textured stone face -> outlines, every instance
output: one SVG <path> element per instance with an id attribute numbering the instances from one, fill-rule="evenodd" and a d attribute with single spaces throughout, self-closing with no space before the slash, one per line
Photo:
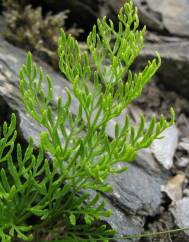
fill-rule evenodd
<path id="1" fill-rule="evenodd" d="M 162 62 L 161 66 L 158 71 L 157 74 L 162 84 L 164 84 L 168 89 L 173 90 L 187 98 L 189 98 L 189 41 L 185 39 L 179 38 L 166 38 L 157 36 L 159 40 L 152 43 L 146 43 L 138 58 L 138 62 L 136 62 L 136 66 L 140 67 L 140 68 L 144 66 L 146 62 L 149 58 L 154 58 L 156 54 L 154 50 L 158 51 L 161 57 Z"/>
<path id="2" fill-rule="evenodd" d="M 168 89 L 173 90 L 187 98 L 189 98 L 189 45 L 188 36 L 189 38 L 189 1 L 187 0 L 134 0 L 134 2 L 137 6 L 141 23 L 146 25 L 148 30 L 149 29 L 153 31 L 152 38 L 147 38 L 152 34 L 147 32 L 146 38 L 148 39 L 149 43 L 145 43 L 144 48 L 140 54 L 139 63 L 144 63 L 144 60 L 147 60 L 151 57 L 155 56 L 155 50 L 159 52 L 162 59 L 162 64 L 157 74 L 160 80 Z M 158 34 L 162 32 L 162 36 Z"/>
<path id="3" fill-rule="evenodd" d="M 124 210 L 129 211 L 134 214 L 136 213 L 142 215 L 146 215 L 146 216 L 150 215 L 152 216 L 159 212 L 160 205 L 161 201 L 160 185 L 164 183 L 164 180 L 154 178 L 138 167 L 133 165 L 129 167 L 128 171 L 117 176 L 110 177 L 109 182 L 113 186 L 113 191 L 110 196 L 114 201 L 118 203 Z"/>
<path id="4" fill-rule="evenodd" d="M 189 36 L 189 4 L 188 0 L 154 0 L 144 0 L 146 1 L 135 0 L 135 2 L 138 6 L 140 11 L 143 13 L 142 18 L 141 20 L 150 27 L 154 27 L 160 30 L 164 30 L 167 31 L 172 34 L 178 36 Z M 149 16 L 146 19 L 145 16 Z M 159 25 L 155 26 L 155 23 Z"/>
<path id="5" fill-rule="evenodd" d="M 155 1 L 151 0 L 147 0 L 149 7 L 152 11 L 157 12 L 162 16 L 162 21 L 165 27 L 171 34 L 183 36 L 189 36 L 189 4 L 188 0 L 161 0 Z"/>
<path id="6" fill-rule="evenodd" d="M 159 213 L 160 209 L 161 202 L 162 196 L 160 189 L 161 185 L 166 183 L 167 176 L 167 172 L 159 167 L 157 163 L 149 151 L 143 151 L 138 154 L 135 162 L 131 165 L 129 165 L 127 172 L 122 173 L 117 176 L 111 176 L 108 180 L 114 190 L 106 195 L 112 200 L 120 207 L 125 211 L 130 214 L 135 214 L 147 216 L 153 216 Z"/>
<path id="7" fill-rule="evenodd" d="M 163 139 L 158 140 L 154 140 L 151 147 L 152 152 L 158 161 L 163 167 L 167 169 L 171 169 L 173 166 L 173 160 L 174 156 L 178 143 L 178 139 L 179 133 L 178 135 L 178 130 L 175 125 L 173 125 L 164 131 L 162 134 Z"/>
<path id="8" fill-rule="evenodd" d="M 188 197 L 184 197 L 184 198 L 176 203 L 173 208 L 170 209 L 171 213 L 173 216 L 175 223 L 178 228 L 189 228 L 189 199 Z M 180 235 L 178 233 L 178 238 L 175 242 L 180 241 L 186 242 L 189 241 L 189 232 L 188 230 L 184 230 Z"/>

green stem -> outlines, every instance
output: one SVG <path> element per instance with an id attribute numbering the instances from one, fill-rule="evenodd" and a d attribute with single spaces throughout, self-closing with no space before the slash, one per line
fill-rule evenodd
<path id="1" fill-rule="evenodd" d="M 153 232 L 149 233 L 138 234 L 128 235 L 120 237 L 109 237 L 93 238 L 89 239 L 81 238 L 82 239 L 77 238 L 77 240 L 78 242 L 81 241 L 81 242 L 86 241 L 102 241 L 103 239 L 106 240 L 112 240 L 112 239 L 121 241 L 126 239 L 139 238 L 156 237 L 158 237 L 162 235 L 171 234 L 179 232 L 181 232 L 189 230 L 189 228 L 181 228 L 179 229 L 169 230 L 157 232 Z M 73 239 L 68 239 L 64 240 L 54 240 L 51 242 L 62 242 L 64 241 L 69 242 L 73 242 Z M 83 234 L 77 234 L 80 236 L 92 235 L 89 233 L 85 233 Z M 39 242 L 46 242 L 44 241 L 36 241 Z"/>

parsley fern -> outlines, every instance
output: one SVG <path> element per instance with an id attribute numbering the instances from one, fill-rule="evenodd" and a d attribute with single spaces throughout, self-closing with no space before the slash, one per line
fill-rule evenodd
<path id="1" fill-rule="evenodd" d="M 100 193 L 109 191 L 111 187 L 106 180 L 109 175 L 122 172 L 128 168 L 117 169 L 116 165 L 119 161 L 126 163 L 132 161 L 139 150 L 148 146 L 168 127 L 174 123 L 174 113 L 171 109 L 172 118 L 168 123 L 162 114 L 158 122 L 153 116 L 147 129 L 145 125 L 145 119 L 142 114 L 139 127 L 137 129 L 132 126 L 127 115 L 122 126 L 117 123 L 114 128 L 114 139 L 110 139 L 106 131 L 108 123 L 113 119 L 119 116 L 129 103 L 139 96 L 143 88 L 160 66 L 160 58 L 158 54 L 156 59 L 149 61 L 145 69 L 139 73 L 131 72 L 131 66 L 143 46 L 143 37 L 146 29 L 138 30 L 139 22 L 137 10 L 131 1 L 122 7 L 118 15 L 119 25 L 117 31 L 112 21 L 105 18 L 98 20 L 87 40 L 88 51 L 82 52 L 77 41 L 71 35 L 67 36 L 62 29 L 58 44 L 59 67 L 61 71 L 71 83 L 71 88 L 66 90 L 68 100 L 63 100 L 59 96 L 55 102 L 52 79 L 48 75 L 44 75 L 42 70 L 33 62 L 31 53 L 28 53 L 26 65 L 23 65 L 20 71 L 20 89 L 25 108 L 32 118 L 44 127 L 45 131 L 40 134 L 41 140 L 38 152 L 34 152 L 34 146 L 31 138 L 25 153 L 19 144 L 16 145 L 16 119 L 13 113 L 10 125 L 4 123 L 0 143 L 0 237 L 3 242 L 10 242 L 15 238 L 19 238 L 25 241 L 30 240 L 37 234 L 44 236 L 50 233 L 52 238 L 67 241 L 107 241 L 115 232 L 98 223 L 101 218 L 110 216 L 111 212 L 105 209 Z M 74 115 L 71 111 L 73 98 L 77 100 L 77 108 Z M 44 90 L 43 85 L 44 80 L 48 85 L 48 90 Z M 96 191 L 96 195 L 92 198 L 90 190 Z M 13 149 L 16 148 L 16 161 L 13 155 Z"/>

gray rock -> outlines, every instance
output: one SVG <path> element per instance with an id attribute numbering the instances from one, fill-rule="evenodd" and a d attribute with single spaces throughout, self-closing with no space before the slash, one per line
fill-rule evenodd
<path id="1" fill-rule="evenodd" d="M 145 218 L 141 216 L 133 215 L 126 214 L 126 217 L 125 215 L 122 210 L 121 210 L 114 205 L 107 199 L 106 200 L 106 206 L 105 204 L 106 209 L 111 209 L 113 212 L 113 216 L 111 216 L 108 218 L 106 218 L 106 222 L 111 226 L 111 228 L 117 230 L 115 231 L 119 231 L 119 236 L 125 236 L 129 237 L 130 236 L 144 233 L 144 230 Z M 136 242 L 140 240 L 137 238 L 126 238 L 121 240 L 121 241 L 128 242 Z"/>
<path id="2" fill-rule="evenodd" d="M 176 165 L 180 168 L 186 168 L 189 164 L 189 159 L 186 157 L 182 157 L 178 158 L 178 159 L 176 163 Z"/>
<path id="3" fill-rule="evenodd" d="M 178 117 L 177 122 L 177 127 L 178 127 L 182 137 L 189 137 L 189 120 L 184 113 L 180 113 L 182 114 Z"/>
<path id="4" fill-rule="evenodd" d="M 175 125 L 173 125 L 164 131 L 161 135 L 162 139 L 158 140 L 154 140 L 151 146 L 152 153 L 154 154 L 156 158 L 164 168 L 169 169 L 171 169 L 173 165 L 173 159 L 178 143 L 178 138 L 179 134 L 178 130 Z"/>
<path id="5" fill-rule="evenodd" d="M 187 228 L 189 229 L 189 198 L 187 197 L 184 198 L 176 203 L 174 207 L 170 209 L 171 212 L 174 218 L 174 220 L 176 227 L 181 228 Z M 176 240 L 174 240 L 174 241 L 178 242 L 182 240 L 182 242 L 188 242 L 189 240 L 189 230 L 185 230 L 186 231 L 182 231 L 182 233 L 178 233 L 176 236 Z"/>
<path id="6" fill-rule="evenodd" d="M 174 40 L 172 43 L 170 38 L 168 42 L 161 39 L 159 43 L 146 43 L 138 58 L 138 62 L 135 62 L 137 68 L 143 68 L 147 60 L 156 57 L 155 51 L 158 51 L 161 57 L 162 61 L 161 66 L 157 72 L 157 76 L 158 76 L 160 81 L 169 89 L 174 90 L 182 95 L 187 98 L 189 98 L 189 41 L 180 39 Z"/>
<path id="7" fill-rule="evenodd" d="M 177 36 L 189 36 L 189 2 L 186 0 L 155 0 L 157 1 L 151 0 L 144 0 L 146 1 L 135 0 L 136 5 L 139 7 L 139 13 L 141 12 L 146 13 L 140 16 L 143 23 L 147 25 L 147 27 L 160 30 L 166 30 L 170 33 Z"/>
<path id="8" fill-rule="evenodd" d="M 179 144 L 179 148 L 185 150 L 188 154 L 189 152 L 189 137 L 184 137 L 186 138 L 182 138 L 180 143 Z"/>
<path id="9" fill-rule="evenodd" d="M 134 0 L 135 5 L 138 7 L 138 11 L 140 22 L 145 25 L 147 25 L 148 30 L 149 29 L 152 29 L 158 31 L 163 31 L 165 27 L 164 28 L 162 20 L 161 15 L 157 14 L 158 13 L 150 9 L 149 11 L 149 7 L 146 1 L 142 1 L 146 4 L 143 4 L 141 0 Z"/>
<path id="10" fill-rule="evenodd" d="M 115 203 L 125 211 L 130 213 L 148 216 L 148 214 L 152 216 L 159 213 L 159 210 L 161 202 L 161 198 L 160 185 L 163 184 L 163 181 L 154 179 L 153 177 L 149 175 L 143 170 L 134 165 L 129 166 L 128 172 L 122 173 L 118 176 L 111 176 L 108 181 L 113 188 L 113 192 L 108 195 Z"/>
<path id="11" fill-rule="evenodd" d="M 106 195 L 119 207 L 127 213 L 131 214 L 135 214 L 145 216 L 154 216 L 160 212 L 160 208 L 162 195 L 160 189 L 161 185 L 166 184 L 167 176 L 167 172 L 160 172 L 160 168 L 155 161 L 150 153 L 146 152 L 140 152 L 134 164 L 128 166 L 127 172 L 122 173 L 116 176 L 110 176 L 108 180 L 114 190 Z"/>

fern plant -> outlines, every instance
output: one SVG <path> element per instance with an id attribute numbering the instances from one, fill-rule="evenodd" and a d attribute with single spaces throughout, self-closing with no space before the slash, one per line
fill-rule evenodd
<path id="1" fill-rule="evenodd" d="M 54 96 L 53 87 L 53 82 L 48 74 L 44 76 L 42 68 L 38 68 L 33 62 L 31 53 L 28 53 L 26 65 L 23 65 L 20 71 L 20 89 L 25 108 L 32 118 L 46 129 L 40 135 L 41 140 L 39 150 L 34 152 L 34 147 L 32 139 L 30 139 L 27 149 L 23 152 L 20 145 L 16 144 L 15 117 L 13 113 L 10 125 L 4 122 L 0 142 L 0 237 L 3 242 L 8 242 L 17 239 L 21 239 L 25 241 L 49 238 L 61 241 L 109 241 L 115 232 L 98 221 L 104 217 L 111 215 L 111 211 L 105 209 L 100 193 L 112 190 L 106 179 L 109 175 L 125 171 L 127 167 L 119 169 L 115 164 L 122 162 L 126 163 L 134 160 L 138 150 L 148 147 L 154 139 L 159 138 L 161 132 L 174 123 L 174 113 L 171 109 L 171 119 L 168 123 L 162 114 L 157 122 L 156 117 L 151 118 L 148 128 L 145 127 L 145 119 L 142 114 L 139 127 L 137 129 L 130 124 L 129 118 L 127 115 L 122 126 L 117 123 L 114 128 L 114 139 L 110 139 L 106 131 L 109 121 L 119 116 L 129 103 L 140 95 L 143 88 L 160 66 L 160 58 L 158 54 L 156 59 L 149 61 L 145 69 L 139 73 L 132 73 L 131 66 L 142 47 L 145 28 L 138 30 L 139 22 L 137 11 L 131 0 L 130 3 L 125 4 L 118 14 L 119 27 L 117 31 L 112 21 L 105 18 L 98 20 L 87 40 L 88 51 L 81 52 L 78 43 L 70 34 L 68 38 L 62 29 L 58 44 L 59 67 L 61 71 L 71 83 L 71 89 L 66 89 L 67 97 L 66 101 Z M 75 114 L 71 112 L 73 98 L 77 100 L 77 106 Z M 48 90 L 43 89 L 43 81 L 47 82 Z M 90 190 L 95 191 L 96 196 L 91 196 Z"/>

